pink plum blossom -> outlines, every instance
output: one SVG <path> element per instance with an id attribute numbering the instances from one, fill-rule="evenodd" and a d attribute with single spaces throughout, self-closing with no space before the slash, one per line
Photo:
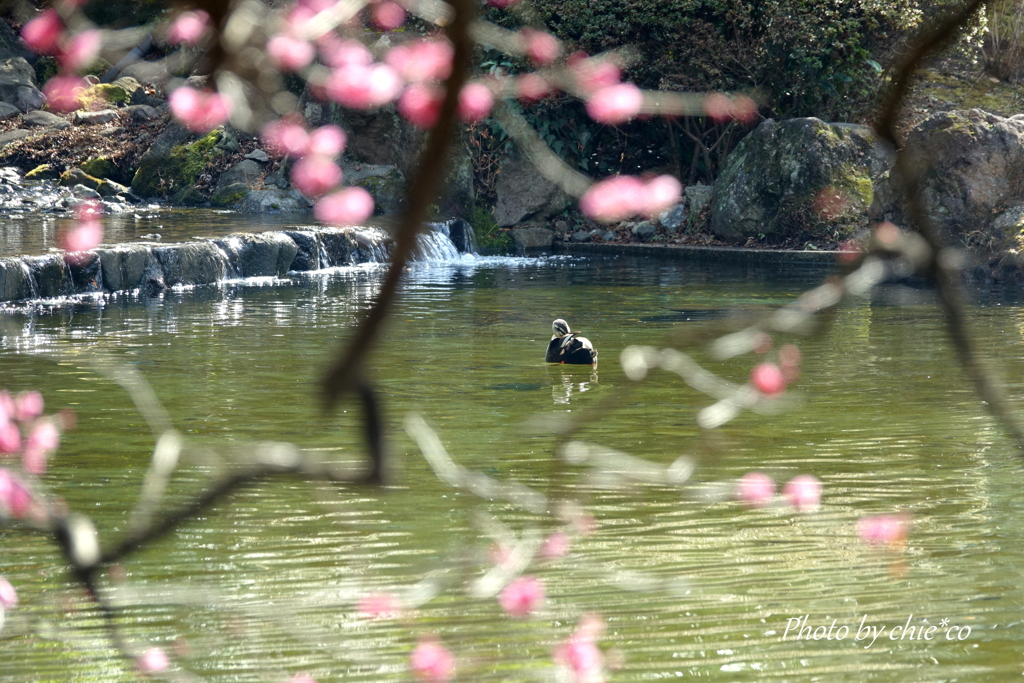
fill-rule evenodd
<path id="1" fill-rule="evenodd" d="M 380 29 L 384 31 L 391 31 L 397 29 L 405 22 L 406 16 L 406 12 L 404 8 L 396 2 L 387 0 L 373 6 L 371 10 L 371 17 L 374 24 Z"/>
<path id="2" fill-rule="evenodd" d="M 37 391 L 26 391 L 18 394 L 14 399 L 14 414 L 16 418 L 21 421 L 27 421 L 32 420 L 42 415 L 44 410 L 44 400 L 42 394 Z"/>
<path id="3" fill-rule="evenodd" d="M 81 96 L 88 85 L 84 79 L 73 75 L 59 75 L 50 78 L 44 86 L 42 91 L 46 97 L 48 106 L 54 111 L 63 112 L 74 111 L 82 107 Z"/>
<path id="4" fill-rule="evenodd" d="M 732 99 L 721 93 L 711 93 L 704 98 L 703 107 L 706 114 L 716 123 L 724 123 L 732 119 L 748 124 L 756 120 L 758 115 L 757 105 L 751 98 L 741 95 Z"/>
<path id="5" fill-rule="evenodd" d="M 310 136 L 302 124 L 294 120 L 281 118 L 268 124 L 262 129 L 262 140 L 273 152 L 299 157 L 305 155 L 308 149 Z"/>
<path id="6" fill-rule="evenodd" d="M 613 85 L 607 86 L 595 91 L 586 104 L 586 109 L 590 117 L 597 122 L 615 125 L 631 120 L 639 113 L 643 103 L 643 94 L 638 87 L 630 83 L 620 83 Z"/>
<path id="7" fill-rule="evenodd" d="M 99 245 L 103 241 L 104 231 L 103 224 L 98 221 L 87 221 L 79 223 L 65 233 L 62 240 L 62 248 L 69 252 L 78 252 L 87 251 Z"/>
<path id="8" fill-rule="evenodd" d="M 765 362 L 756 366 L 752 371 L 750 377 L 750 383 L 761 393 L 767 395 L 773 395 L 782 393 L 786 387 L 786 380 L 780 368 L 775 363 Z"/>
<path id="9" fill-rule="evenodd" d="M 527 103 L 536 102 L 550 95 L 553 91 L 552 87 L 545 78 L 534 72 L 527 72 L 516 77 L 516 91 L 518 98 Z"/>
<path id="10" fill-rule="evenodd" d="M 494 105 L 494 97 L 492 91 L 485 85 L 481 83 L 467 83 L 459 93 L 458 114 L 463 121 L 470 123 L 482 120 L 489 115 Z"/>
<path id="11" fill-rule="evenodd" d="M 749 472 L 738 480 L 734 496 L 741 502 L 752 507 L 762 507 L 768 504 L 775 495 L 775 484 L 771 477 L 759 472 Z"/>
<path id="12" fill-rule="evenodd" d="M 594 615 L 585 615 L 580 621 L 575 631 L 561 644 L 554 650 L 553 657 L 555 661 L 568 669 L 577 683 L 599 683 L 605 680 L 604 655 L 596 645 L 596 641 L 603 629 L 603 622 Z"/>
<path id="13" fill-rule="evenodd" d="M 339 166 L 328 157 L 319 155 L 308 155 L 297 161 L 291 170 L 291 179 L 295 186 L 305 195 L 311 197 L 318 197 L 337 186 L 342 180 L 342 172 Z"/>
<path id="14" fill-rule="evenodd" d="M 402 611 L 401 605 L 398 597 L 394 593 L 380 592 L 364 595 L 359 601 L 357 607 L 357 611 L 362 617 L 374 618 L 391 619 L 397 617 Z"/>
<path id="15" fill-rule="evenodd" d="M 16 424 L 10 421 L 4 420 L 0 425 L 0 453 L 10 454 L 18 452 L 21 448 L 21 434 Z"/>
<path id="16" fill-rule="evenodd" d="M 355 225 L 363 223 L 373 214 L 374 206 L 374 200 L 368 191 L 360 187 L 349 187 L 320 198 L 313 207 L 313 213 L 315 218 L 322 223 L 332 225 Z"/>
<path id="17" fill-rule="evenodd" d="M 309 137 L 308 150 L 309 154 L 335 158 L 344 150 L 347 140 L 345 132 L 338 125 L 328 124 L 315 129 Z"/>
<path id="18" fill-rule="evenodd" d="M 504 587 L 499 596 L 499 603 L 505 612 L 510 616 L 520 618 L 529 616 L 543 606 L 545 599 L 545 587 L 542 581 L 532 576 L 520 576 Z"/>
<path id="19" fill-rule="evenodd" d="M 789 504 L 801 512 L 811 512 L 817 510 L 821 502 L 822 485 L 819 479 L 811 475 L 797 475 L 787 482 L 783 488 L 783 496 Z"/>
<path id="20" fill-rule="evenodd" d="M 528 57 L 539 66 L 547 66 L 553 63 L 558 58 L 560 51 L 559 41 L 548 32 L 525 28 L 520 32 L 525 42 L 525 50 Z"/>
<path id="21" fill-rule="evenodd" d="M 358 109 L 371 109 L 390 102 L 396 98 L 401 90 L 402 84 L 397 72 L 390 66 L 378 63 L 367 66 L 355 63 L 349 63 L 334 69 L 328 77 L 324 85 L 327 96 L 334 101 L 346 107 Z"/>
<path id="22" fill-rule="evenodd" d="M 275 64 L 283 71 L 298 71 L 307 66 L 313 61 L 316 53 L 314 46 L 307 41 L 285 34 L 279 33 L 270 38 L 265 45 L 267 53 Z"/>
<path id="23" fill-rule="evenodd" d="M 144 673 L 159 673 L 165 671 L 170 664 L 169 659 L 164 651 L 158 647 L 154 647 L 148 649 L 139 656 L 136 661 L 137 667 Z"/>
<path id="24" fill-rule="evenodd" d="M 167 39 L 171 44 L 183 44 L 194 45 L 201 39 L 209 24 L 210 20 L 209 14 L 202 10 L 184 12 L 176 18 L 168 30 Z"/>
<path id="25" fill-rule="evenodd" d="M 541 558 L 547 560 L 551 560 L 558 559 L 567 555 L 570 549 L 571 544 L 571 540 L 568 534 L 559 531 L 551 534 L 545 539 L 538 553 Z"/>
<path id="26" fill-rule="evenodd" d="M 517 4 L 521 0 L 487 0 L 487 4 L 502 9 L 507 9 Z"/>
<path id="27" fill-rule="evenodd" d="M 172 113 L 192 132 L 206 133 L 227 121 L 231 113 L 232 107 L 230 99 L 222 94 L 206 90 L 201 91 L 187 86 L 177 88 L 169 97 L 169 102 Z"/>
<path id="28" fill-rule="evenodd" d="M 78 33 L 65 43 L 58 56 L 58 60 L 62 68 L 69 71 L 79 71 L 92 65 L 97 59 L 101 45 L 101 33 L 97 30 L 86 30 Z"/>
<path id="29" fill-rule="evenodd" d="M 583 194 L 579 201 L 580 210 L 589 217 L 605 222 L 618 222 L 636 214 L 638 206 L 645 190 L 645 186 L 642 180 L 634 176 L 622 175 L 609 178 L 594 184 Z"/>
<path id="30" fill-rule="evenodd" d="M 881 545 L 900 546 L 905 545 L 908 536 L 911 519 L 910 514 L 901 514 L 865 516 L 859 519 L 856 526 L 858 535 L 862 541 L 871 545 Z"/>
<path id="31" fill-rule="evenodd" d="M 436 123 L 439 116 L 443 100 L 443 91 L 438 86 L 415 83 L 406 88 L 399 99 L 397 107 L 399 114 L 418 127 L 425 129 L 430 128 Z"/>
<path id="32" fill-rule="evenodd" d="M 0 468 L 0 511 L 5 511 L 14 518 L 20 518 L 26 516 L 32 505 L 32 495 L 19 478 L 7 468 Z"/>
<path id="33" fill-rule="evenodd" d="M 60 433 L 56 425 L 49 419 L 37 421 L 33 427 L 26 441 L 25 449 L 37 449 L 47 451 L 55 450 L 59 446 L 60 440 Z"/>
<path id="34" fill-rule="evenodd" d="M 51 54 L 57 51 L 60 37 L 64 29 L 63 21 L 54 9 L 49 9 L 26 23 L 22 28 L 21 35 L 26 45 L 35 52 L 41 54 Z"/>
<path id="35" fill-rule="evenodd" d="M 0 575 L 0 607 L 9 608 L 16 606 L 18 603 L 18 598 L 16 590 L 10 582 L 5 578 Z"/>
<path id="36" fill-rule="evenodd" d="M 446 79 L 450 73 L 455 50 L 447 40 L 420 40 L 403 44 L 391 49 L 385 57 L 385 62 L 394 68 L 405 81 L 409 83 Z"/>
<path id="37" fill-rule="evenodd" d="M 322 60 L 328 66 L 334 68 L 350 64 L 362 66 L 369 66 L 373 61 L 373 55 L 367 47 L 358 41 L 352 39 L 342 40 L 332 33 L 322 37 L 318 42 Z"/>
<path id="38" fill-rule="evenodd" d="M 621 70 L 616 64 L 610 61 L 595 60 L 582 53 L 577 53 L 568 60 L 571 71 L 575 75 L 579 88 L 586 93 L 593 93 L 603 88 L 618 84 L 621 78 Z"/>
<path id="39" fill-rule="evenodd" d="M 445 683 L 454 677 L 455 669 L 455 663 L 453 654 L 435 638 L 425 637 L 420 640 L 410 656 L 410 667 L 417 678 L 428 683 Z"/>
<path id="40" fill-rule="evenodd" d="M 638 213 L 648 216 L 655 216 L 667 210 L 676 204 L 680 200 L 683 188 L 679 180 L 673 176 L 663 174 L 646 180 L 644 196 L 642 202 L 638 208 Z"/>

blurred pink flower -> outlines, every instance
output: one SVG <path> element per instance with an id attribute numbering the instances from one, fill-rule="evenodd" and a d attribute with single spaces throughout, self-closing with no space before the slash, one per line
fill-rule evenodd
<path id="1" fill-rule="evenodd" d="M 786 380 L 781 370 L 775 363 L 765 362 L 758 365 L 751 371 L 750 382 L 760 393 L 767 395 L 773 395 L 782 393 L 786 387 Z"/>
<path id="2" fill-rule="evenodd" d="M 168 99 L 172 113 L 192 132 L 205 133 L 225 123 L 229 118 L 232 108 L 231 101 L 223 94 L 206 90 L 200 91 L 187 86 L 182 86 L 173 91 Z"/>
<path id="3" fill-rule="evenodd" d="M 296 674 L 290 679 L 289 679 L 288 683 L 317 683 L 315 678 L 307 674 Z"/>
<path id="4" fill-rule="evenodd" d="M 550 95 L 553 91 L 552 87 L 545 78 L 534 72 L 527 72 L 516 77 L 516 91 L 518 98 L 527 103 L 538 101 Z"/>
<path id="5" fill-rule="evenodd" d="M 749 472 L 738 480 L 735 492 L 736 499 L 745 504 L 752 507 L 763 507 L 771 501 L 775 494 L 775 484 L 771 477 L 759 472 Z"/>
<path id="6" fill-rule="evenodd" d="M 65 233 L 62 239 L 62 248 L 69 252 L 78 252 L 91 250 L 102 242 L 104 234 L 103 224 L 98 221 L 85 221 L 79 223 Z"/>
<path id="7" fill-rule="evenodd" d="M 568 534 L 559 531 L 551 534 L 545 539 L 539 551 L 539 555 L 542 559 L 549 560 L 558 559 L 567 555 L 570 549 L 571 544 L 571 540 Z"/>
<path id="8" fill-rule="evenodd" d="M 801 512 L 811 512 L 817 510 L 820 505 L 822 490 L 822 485 L 819 479 L 811 475 L 797 475 L 787 482 L 783 489 L 783 496 L 789 504 Z"/>
<path id="9" fill-rule="evenodd" d="M 397 72 L 390 66 L 378 63 L 367 66 L 355 63 L 348 63 L 334 69 L 328 77 L 324 86 L 328 97 L 346 107 L 360 109 L 370 109 L 378 107 L 394 100 L 401 90 L 402 84 Z"/>
<path id="10" fill-rule="evenodd" d="M 463 121 L 471 123 L 482 120 L 490 114 L 494 104 L 494 96 L 490 89 L 482 83 L 467 83 L 459 93 L 458 115 Z"/>
<path id="11" fill-rule="evenodd" d="M 167 40 L 172 44 L 184 44 L 194 45 L 201 39 L 209 24 L 210 18 L 208 13 L 202 10 L 185 11 L 176 18 L 169 28 L 167 34 Z"/>
<path id="12" fill-rule="evenodd" d="M 0 468 L 0 510 L 4 510 L 11 516 L 15 518 L 24 517 L 29 512 L 32 502 L 32 495 L 19 478 L 7 468 Z"/>
<path id="13" fill-rule="evenodd" d="M 101 33 L 97 30 L 85 30 L 75 35 L 64 44 L 58 55 L 58 61 L 63 69 L 70 71 L 80 71 L 92 65 L 97 59 L 101 45 Z"/>
<path id="14" fill-rule="evenodd" d="M 334 68 L 350 64 L 362 66 L 369 66 L 373 61 L 373 55 L 367 47 L 358 41 L 351 39 L 341 40 L 335 33 L 327 33 L 318 42 L 319 48 L 323 62 L 328 66 Z"/>
<path id="15" fill-rule="evenodd" d="M 60 439 L 60 432 L 54 423 L 48 419 L 37 421 L 26 440 L 25 449 L 38 449 L 46 451 L 52 451 L 59 447 Z"/>
<path id="16" fill-rule="evenodd" d="M 425 129 L 433 127 L 437 121 L 443 100 L 443 91 L 438 86 L 415 83 L 406 88 L 399 99 L 397 108 L 400 115 L 418 127 Z"/>
<path id="17" fill-rule="evenodd" d="M 584 53 L 575 53 L 568 61 L 570 69 L 575 76 L 579 87 L 585 93 L 593 93 L 600 89 L 614 85 L 619 83 L 621 78 L 621 70 L 616 64 L 610 61 L 603 61 L 587 57 Z"/>
<path id="18" fill-rule="evenodd" d="M 678 179 L 670 175 L 658 175 L 646 181 L 644 196 L 641 203 L 638 207 L 639 213 L 649 217 L 655 216 L 667 210 L 679 202 L 682 194 L 682 185 Z"/>
<path id="19" fill-rule="evenodd" d="M 909 534 L 911 519 L 909 514 L 903 513 L 901 514 L 865 516 L 859 519 L 856 526 L 858 535 L 863 542 L 873 545 L 882 545 L 901 546 L 905 544 Z"/>
<path id="20" fill-rule="evenodd" d="M 0 605 L 4 608 L 10 608 L 16 606 L 18 603 L 18 598 L 16 590 L 10 582 L 5 578 L 0 575 Z"/>
<path id="21" fill-rule="evenodd" d="M 406 10 L 399 4 L 389 0 L 373 5 L 371 12 L 372 22 L 380 29 L 384 31 L 391 31 L 397 29 L 405 22 L 406 16 Z"/>
<path id="22" fill-rule="evenodd" d="M 374 205 L 374 200 L 368 191 L 360 187 L 348 187 L 320 198 L 313 207 L 314 217 L 322 223 L 330 225 L 357 225 L 364 222 L 373 215 Z"/>
<path id="23" fill-rule="evenodd" d="M 77 220 L 82 221 L 97 221 L 101 219 L 104 213 L 104 207 L 99 201 L 93 200 L 85 200 L 75 204 L 75 212 Z"/>
<path id="24" fill-rule="evenodd" d="M 145 673 L 159 673 L 165 671 L 168 667 L 170 662 L 165 652 L 159 646 L 148 649 L 137 658 L 136 662 L 139 670 Z"/>
<path id="25" fill-rule="evenodd" d="M 429 637 L 423 637 L 410 655 L 410 666 L 415 676 L 420 680 L 430 683 L 445 683 L 453 678 L 455 671 L 455 662 L 452 653 L 435 638 Z"/>
<path id="26" fill-rule="evenodd" d="M 327 157 L 336 157 L 344 150 L 347 140 L 345 132 L 338 125 L 328 124 L 315 129 L 309 136 L 308 149 L 308 154 L 321 155 Z"/>
<path id="27" fill-rule="evenodd" d="M 316 55 L 316 50 L 309 42 L 289 35 L 280 33 L 271 37 L 266 44 L 266 52 L 279 69 L 286 71 L 298 71 L 311 63 Z"/>
<path id="28" fill-rule="evenodd" d="M 393 619 L 400 615 L 402 608 L 398 597 L 394 593 L 381 592 L 365 594 L 359 601 L 357 607 L 357 611 L 360 616 L 371 618 Z"/>
<path id="29" fill-rule="evenodd" d="M 799 378 L 800 372 L 799 366 L 801 359 L 801 353 L 798 347 L 793 344 L 785 344 L 779 350 L 779 361 L 780 369 L 787 384 L 795 381 Z"/>
<path id="30" fill-rule="evenodd" d="M 318 197 L 337 186 L 341 182 L 343 174 L 339 166 L 329 158 L 321 155 L 307 155 L 295 163 L 291 170 L 291 179 L 295 186 L 304 194 L 309 197 Z"/>
<path id="31" fill-rule="evenodd" d="M 23 25 L 21 33 L 22 39 L 30 49 L 39 54 L 51 54 L 57 51 L 59 40 L 64 28 L 63 22 L 57 12 L 53 9 L 49 9 Z"/>
<path id="32" fill-rule="evenodd" d="M 646 187 L 641 179 L 634 176 L 622 175 L 613 177 L 594 183 L 579 200 L 579 207 L 584 214 L 596 220 L 607 222 L 618 222 L 636 214 L 638 205 L 642 199 Z"/>
<path id="33" fill-rule="evenodd" d="M 554 650 L 553 657 L 555 661 L 569 669 L 577 683 L 599 683 L 605 679 L 604 655 L 595 643 L 603 629 L 603 621 L 594 615 L 584 615 L 580 620 L 575 631 L 561 644 Z"/>
<path id="34" fill-rule="evenodd" d="M 18 452 L 21 448 L 21 434 L 16 424 L 8 420 L 4 420 L 0 425 L 0 453 L 10 454 Z"/>
<path id="35" fill-rule="evenodd" d="M 532 576 L 520 576 L 504 587 L 499 596 L 499 604 L 508 615 L 519 618 L 529 616 L 543 606 L 545 599 L 545 586 L 541 580 Z"/>
<path id="36" fill-rule="evenodd" d="M 82 107 L 81 96 L 88 85 L 85 80 L 77 76 L 69 75 L 58 75 L 49 79 L 43 87 L 42 91 L 46 97 L 48 106 L 54 111 L 63 112 L 74 111 Z"/>
<path id="37" fill-rule="evenodd" d="M 24 421 L 32 420 L 42 415 L 44 410 L 44 400 L 42 394 L 37 391 L 26 391 L 18 394 L 14 399 L 14 416 L 17 420 Z"/>
<path id="38" fill-rule="evenodd" d="M 551 64 L 558 58 L 560 51 L 559 41 L 549 33 L 528 28 L 523 28 L 521 33 L 526 45 L 525 49 L 528 57 L 539 66 L 547 66 Z"/>
<path id="39" fill-rule="evenodd" d="M 452 45 L 447 40 L 418 40 L 394 47 L 385 55 L 385 62 L 396 70 L 403 80 L 409 83 L 446 79 L 450 75 L 454 51 Z"/>
<path id="40" fill-rule="evenodd" d="M 287 118 L 282 118 L 269 123 L 263 128 L 261 137 L 264 143 L 273 151 L 277 153 L 300 157 L 306 154 L 309 146 L 309 134 L 301 123 Z"/>
<path id="41" fill-rule="evenodd" d="M 586 109 L 589 116 L 595 121 L 611 125 L 615 125 L 629 121 L 639 113 L 643 103 L 643 94 L 638 87 L 630 83 L 620 83 L 601 88 L 593 93 L 586 103 Z"/>
<path id="42" fill-rule="evenodd" d="M 506 9 L 511 7 L 517 4 L 521 0 L 487 0 L 487 4 L 497 8 Z"/>
<path id="43" fill-rule="evenodd" d="M 721 93 L 712 93 L 705 96 L 703 102 L 703 107 L 705 112 L 712 121 L 716 123 L 725 123 L 731 118 L 732 106 L 731 100 L 725 95 Z"/>

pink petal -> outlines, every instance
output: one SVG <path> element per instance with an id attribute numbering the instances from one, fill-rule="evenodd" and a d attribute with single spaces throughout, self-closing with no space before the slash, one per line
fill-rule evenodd
<path id="1" fill-rule="evenodd" d="M 443 100 L 443 92 L 439 87 L 419 83 L 415 83 L 405 89 L 400 98 L 397 106 L 399 114 L 418 127 L 425 129 L 433 127 L 437 121 Z"/>
<path id="2" fill-rule="evenodd" d="M 446 79 L 450 73 L 454 51 L 449 42 L 440 40 L 422 40 L 404 44 L 391 49 L 385 57 L 385 62 L 396 69 L 401 78 L 409 83 Z"/>
<path id="3" fill-rule="evenodd" d="M 597 122 L 615 125 L 631 120 L 639 113 L 643 103 L 643 96 L 641 90 L 631 83 L 618 83 L 598 90 L 587 100 L 586 108 L 589 116 Z"/>
<path id="4" fill-rule="evenodd" d="M 406 16 L 405 9 L 396 2 L 386 1 L 376 4 L 372 9 L 371 14 L 373 23 L 379 28 L 384 31 L 391 31 L 397 29 L 405 22 Z"/>
<path id="5" fill-rule="evenodd" d="M 369 49 L 359 42 L 351 39 L 341 40 L 334 34 L 326 34 L 318 43 L 322 59 L 327 66 L 334 68 L 350 64 L 362 66 L 369 66 L 373 61 L 373 56 Z"/>
<path id="6" fill-rule="evenodd" d="M 464 86 L 459 95 L 458 114 L 463 121 L 470 123 L 482 120 L 490 114 L 494 104 L 494 96 L 490 89 L 481 83 L 469 83 Z"/>
<path id="7" fill-rule="evenodd" d="M 905 544 L 909 533 L 910 516 L 906 514 L 897 514 L 895 515 L 879 515 L 862 517 L 857 523 L 857 532 L 862 541 L 874 545 L 888 544 L 897 546 Z"/>
<path id="8" fill-rule="evenodd" d="M 589 217 L 604 222 L 615 222 L 623 220 L 639 212 L 639 207 L 646 195 L 646 184 L 640 179 L 633 176 L 613 176 L 591 186 L 578 201 L 581 211 Z"/>
<path id="9" fill-rule="evenodd" d="M 822 484 L 817 478 L 811 475 L 798 475 L 786 483 L 783 489 L 783 496 L 789 504 L 801 512 L 810 512 L 816 510 L 820 505 L 822 490 Z"/>
<path id="10" fill-rule="evenodd" d="M 545 600 L 545 587 L 543 581 L 531 576 L 523 576 L 516 579 L 504 587 L 499 596 L 499 603 L 505 612 L 511 616 L 519 618 L 528 616 L 538 610 L 543 604 Z"/>
<path id="11" fill-rule="evenodd" d="M 209 24 L 210 18 L 208 13 L 202 10 L 183 12 L 172 24 L 168 30 L 167 39 L 171 44 L 185 44 L 194 45 L 201 39 Z"/>
<path id="12" fill-rule="evenodd" d="M 97 246 L 102 242 L 104 234 L 104 229 L 102 223 L 95 221 L 87 221 L 79 223 L 65 234 L 62 240 L 62 248 L 69 252 L 76 252 L 87 251 Z"/>
<path id="13" fill-rule="evenodd" d="M 546 66 L 551 64 L 558 58 L 560 51 L 559 41 L 549 33 L 526 28 L 521 32 L 526 44 L 526 54 L 537 66 Z"/>
<path id="14" fill-rule="evenodd" d="M 771 478 L 761 472 L 750 472 L 742 476 L 737 483 L 735 495 L 740 502 L 753 507 L 762 507 L 770 502 L 775 494 L 775 483 Z"/>
<path id="15" fill-rule="evenodd" d="M 160 647 L 154 647 L 145 651 L 142 655 L 137 658 L 137 665 L 140 671 L 147 673 L 157 673 L 165 671 L 168 667 L 170 662 L 165 652 Z"/>
<path id="16" fill-rule="evenodd" d="M 59 55 L 58 60 L 64 69 L 70 71 L 79 71 L 92 65 L 97 59 L 101 45 L 101 33 L 97 30 L 86 30 L 75 35 L 65 46 Z"/>
<path id="17" fill-rule="evenodd" d="M 168 98 L 172 113 L 190 130 L 199 133 L 206 133 L 227 121 L 230 115 L 232 107 L 229 99 L 222 94 L 204 90 L 200 91 L 187 86 L 183 86 L 176 89 Z"/>
<path id="18" fill-rule="evenodd" d="M 316 50 L 309 42 L 284 34 L 276 34 L 267 41 L 266 48 L 267 53 L 278 67 L 284 71 L 298 71 L 311 63 L 315 56 Z"/>
<path id="19" fill-rule="evenodd" d="M 327 157 L 337 157 L 344 149 L 347 141 L 347 137 L 344 131 L 338 126 L 331 124 L 315 129 L 309 137 L 309 145 L 308 154 L 321 155 Z"/>
<path id="20" fill-rule="evenodd" d="M 0 453 L 12 454 L 18 452 L 21 448 L 22 443 L 20 431 L 15 423 L 5 419 L 0 425 Z"/>
<path id="21" fill-rule="evenodd" d="M 42 394 L 37 391 L 27 391 L 19 393 L 15 398 L 14 401 L 16 419 L 23 421 L 29 421 L 41 416 L 44 410 L 44 400 Z"/>
<path id="22" fill-rule="evenodd" d="M 395 618 L 401 614 L 402 610 L 400 602 L 397 596 L 392 593 L 371 593 L 362 597 L 359 601 L 357 608 L 357 612 L 364 617 L 390 619 Z"/>
<path id="23" fill-rule="evenodd" d="M 763 394 L 772 395 L 782 393 L 786 387 L 786 380 L 780 368 L 774 363 L 767 362 L 757 365 L 752 371 L 750 377 L 750 383 L 759 391 Z"/>
<path id="24" fill-rule="evenodd" d="M 51 54 L 57 51 L 59 39 L 64 29 L 63 22 L 55 10 L 49 9 L 24 25 L 21 32 L 21 36 L 27 46 L 35 52 L 41 54 Z"/>
<path id="25" fill-rule="evenodd" d="M 18 598 L 17 593 L 12 584 L 5 577 L 0 577 L 0 606 L 7 608 L 15 607 L 18 603 Z"/>
<path id="26" fill-rule="evenodd" d="M 53 76 L 43 87 L 43 92 L 46 97 L 48 106 L 54 111 L 63 112 L 74 111 L 82 107 L 81 96 L 88 85 L 85 80 L 77 76 Z"/>
<path id="27" fill-rule="evenodd" d="M 455 664 L 454 657 L 450 651 L 433 638 L 422 638 L 410 655 L 410 666 L 415 676 L 420 680 L 430 683 L 445 683 L 453 678 L 455 671 Z"/>
<path id="28" fill-rule="evenodd" d="M 321 198 L 317 201 L 313 208 L 314 217 L 322 223 L 332 225 L 356 225 L 364 222 L 373 215 L 374 205 L 374 200 L 368 191 L 360 187 L 349 187 Z"/>
<path id="29" fill-rule="evenodd" d="M 639 213 L 648 216 L 656 216 L 667 210 L 679 202 L 682 194 L 682 185 L 678 179 L 670 175 L 659 175 L 647 181 L 645 187 L 644 196 L 637 206 Z"/>
<path id="30" fill-rule="evenodd" d="M 291 171 L 291 179 L 295 186 L 306 196 L 315 197 L 322 195 L 338 185 L 342 179 L 342 171 L 334 161 L 327 157 L 319 155 L 308 155 L 296 162 Z"/>
<path id="31" fill-rule="evenodd" d="M 309 134 L 301 123 L 292 120 L 280 119 L 266 125 L 262 132 L 262 140 L 271 150 L 281 154 L 287 154 L 293 156 L 300 157 L 306 154 L 309 146 Z"/>
<path id="32" fill-rule="evenodd" d="M 538 74 L 533 72 L 528 72 L 520 75 L 516 79 L 516 90 L 518 98 L 527 103 L 538 101 L 553 93 L 553 89 L 546 79 Z"/>
<path id="33" fill-rule="evenodd" d="M 570 549 L 571 541 L 569 535 L 563 532 L 554 532 L 546 538 L 541 547 L 538 554 L 542 559 L 551 560 L 558 559 L 567 555 Z"/>

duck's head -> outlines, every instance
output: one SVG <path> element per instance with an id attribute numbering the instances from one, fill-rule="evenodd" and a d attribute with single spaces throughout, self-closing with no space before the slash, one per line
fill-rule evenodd
<path id="1" fill-rule="evenodd" d="M 555 336 L 560 338 L 570 333 L 570 329 L 568 323 L 562 319 L 555 319 L 552 324 L 552 331 Z"/>

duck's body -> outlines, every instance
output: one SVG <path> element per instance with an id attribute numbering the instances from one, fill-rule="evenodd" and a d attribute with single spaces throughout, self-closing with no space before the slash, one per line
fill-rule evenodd
<path id="1" fill-rule="evenodd" d="M 547 348 L 545 359 L 548 363 L 591 365 L 597 362 L 597 353 L 589 339 L 570 331 L 568 324 L 563 319 L 556 319 L 552 324 L 553 335 Z"/>

